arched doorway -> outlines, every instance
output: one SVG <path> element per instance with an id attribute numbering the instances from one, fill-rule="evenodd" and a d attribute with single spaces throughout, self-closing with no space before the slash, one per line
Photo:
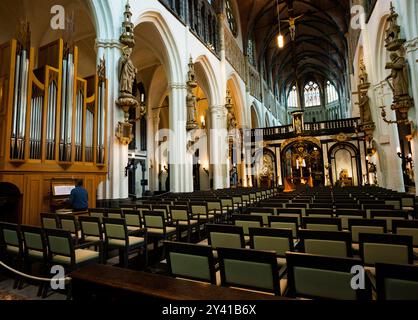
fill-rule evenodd
<path id="1" fill-rule="evenodd" d="M 337 143 L 330 149 L 328 158 L 330 162 L 331 166 L 332 175 L 331 176 L 332 181 L 330 182 L 334 185 L 343 186 L 359 186 L 361 183 L 362 179 L 361 179 L 360 156 L 359 150 L 353 145 L 348 143 Z"/>
<path id="2" fill-rule="evenodd" d="M 22 196 L 19 189 L 14 185 L 10 183 L 0 183 L 0 221 L 4 222 L 15 223 L 21 223 Z"/>
<path id="3" fill-rule="evenodd" d="M 313 141 L 305 140 L 293 142 L 289 144 L 284 143 L 284 147 L 282 150 L 281 158 L 283 162 L 282 167 L 282 175 L 284 178 L 285 190 L 288 191 L 294 190 L 300 187 L 307 187 L 305 186 L 313 187 L 321 185 L 324 183 L 324 168 L 323 163 L 322 150 L 319 142 L 317 143 Z"/>

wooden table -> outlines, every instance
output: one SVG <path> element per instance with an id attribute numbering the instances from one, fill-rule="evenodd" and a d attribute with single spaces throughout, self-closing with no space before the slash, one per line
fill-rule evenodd
<path id="1" fill-rule="evenodd" d="M 241 290 L 216 286 L 211 284 L 201 283 L 172 278 L 167 276 L 119 268 L 105 265 L 95 264 L 77 270 L 70 275 L 72 279 L 72 289 L 74 300 L 80 300 L 84 301 L 93 300 L 129 300 L 141 298 L 148 298 L 154 300 L 265 300 L 284 300 L 286 298 Z"/>

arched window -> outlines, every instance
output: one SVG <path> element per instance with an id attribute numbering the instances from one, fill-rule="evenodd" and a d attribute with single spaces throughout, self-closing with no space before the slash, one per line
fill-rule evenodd
<path id="1" fill-rule="evenodd" d="M 305 107 L 309 107 L 318 106 L 321 104 L 319 87 L 317 83 L 311 81 L 305 86 L 304 91 Z"/>
<path id="2" fill-rule="evenodd" d="M 231 1 L 230 0 L 226 0 L 225 3 L 226 11 L 226 15 L 228 23 L 230 27 L 231 31 L 235 37 L 238 35 L 238 29 L 237 24 L 234 13 Z"/>
<path id="3" fill-rule="evenodd" d="M 290 91 L 288 95 L 288 99 L 287 103 L 288 107 L 298 107 L 297 90 L 296 86 L 293 86 L 291 91 Z"/>
<path id="4" fill-rule="evenodd" d="M 253 36 L 248 40 L 247 53 L 248 59 L 251 65 L 256 66 L 255 49 L 255 40 Z"/>
<path id="5" fill-rule="evenodd" d="M 340 100 L 339 99 L 338 93 L 334 85 L 329 81 L 327 81 L 327 104 Z"/>

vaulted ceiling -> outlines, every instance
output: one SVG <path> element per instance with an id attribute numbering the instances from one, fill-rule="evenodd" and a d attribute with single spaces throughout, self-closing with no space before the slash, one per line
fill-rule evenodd
<path id="1" fill-rule="evenodd" d="M 350 15 L 350 0 L 246 0 L 238 1 L 239 6 L 241 26 L 245 45 L 250 37 L 255 38 L 258 61 L 261 67 L 263 61 L 268 66 L 267 70 L 272 72 L 273 80 L 279 84 L 281 91 L 287 92 L 290 86 L 294 84 L 296 78 L 300 84 L 310 78 L 314 79 L 319 77 L 332 80 L 340 88 L 344 87 L 347 80 L 347 67 L 348 45 L 345 36 L 348 31 Z M 278 17 L 278 7 L 280 11 L 281 32 L 285 37 L 285 47 L 280 50 L 277 45 L 277 36 L 279 32 Z M 288 18 L 301 16 L 296 22 L 296 34 L 295 41 L 291 41 Z"/>

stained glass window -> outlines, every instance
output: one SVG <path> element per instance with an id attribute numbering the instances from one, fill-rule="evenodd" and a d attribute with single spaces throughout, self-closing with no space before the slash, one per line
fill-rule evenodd
<path id="1" fill-rule="evenodd" d="M 297 100 L 298 102 L 297 95 L 297 91 L 296 86 L 293 86 L 291 91 L 289 92 L 288 99 L 288 107 L 297 107 L 298 105 Z"/>
<path id="2" fill-rule="evenodd" d="M 320 93 L 318 84 L 312 81 L 310 81 L 305 87 L 304 91 L 305 107 L 309 107 L 318 106 L 321 104 L 320 97 Z"/>
<path id="3" fill-rule="evenodd" d="M 226 14 L 228 23 L 232 32 L 234 36 L 237 36 L 238 32 L 237 22 L 236 21 L 232 5 L 230 0 L 226 0 L 225 2 L 226 10 Z"/>
<path id="4" fill-rule="evenodd" d="M 337 91 L 334 85 L 329 81 L 327 81 L 327 102 L 328 104 L 339 100 L 338 92 Z"/>

